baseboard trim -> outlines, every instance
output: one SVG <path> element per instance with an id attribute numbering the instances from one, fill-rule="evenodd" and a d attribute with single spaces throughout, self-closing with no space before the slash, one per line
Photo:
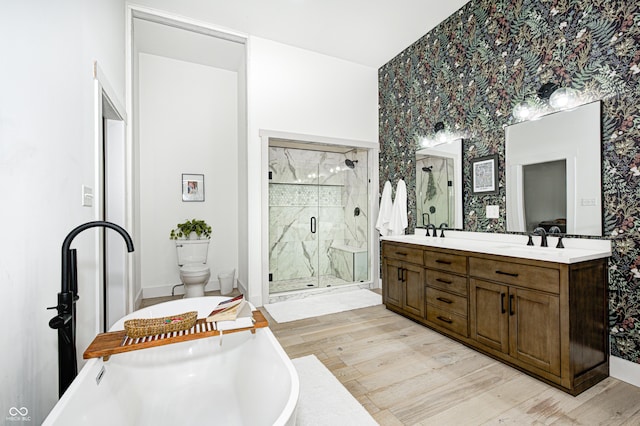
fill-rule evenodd
<path id="1" fill-rule="evenodd" d="M 612 356 L 610 358 L 610 376 L 640 388 L 640 364 L 628 361 L 618 357 Z"/>
<path id="2" fill-rule="evenodd" d="M 142 287 L 142 297 L 145 299 L 151 298 L 171 296 L 172 291 L 173 287 L 178 284 L 171 285 L 151 287 Z M 218 279 L 214 280 L 210 280 L 208 284 L 205 287 L 205 292 L 210 291 L 220 290 L 220 285 Z M 184 286 L 179 286 L 174 289 L 174 295 L 184 295 Z"/>
<path id="3" fill-rule="evenodd" d="M 248 295 L 248 290 L 246 285 L 240 279 L 236 279 L 235 282 L 238 291 L 244 295 Z"/>

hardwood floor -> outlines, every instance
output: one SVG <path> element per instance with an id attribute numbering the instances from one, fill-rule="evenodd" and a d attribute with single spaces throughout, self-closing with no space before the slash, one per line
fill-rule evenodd
<path id="1" fill-rule="evenodd" d="M 280 324 L 276 323 L 264 308 L 260 308 L 270 323 L 270 327 L 291 359 L 313 354 L 335 375 L 381 425 L 472 425 L 495 424 L 530 425 L 640 425 L 640 388 L 610 377 L 577 397 L 573 397 L 411 321 L 387 310 L 382 305 Z M 143 307 L 168 300 L 166 298 L 144 300 Z M 220 295 L 215 291 L 206 295 Z"/>
<path id="2" fill-rule="evenodd" d="M 314 354 L 320 359 L 381 425 L 479 425 L 483 424 L 556 425 L 576 424 L 587 425 L 640 425 L 640 388 L 615 379 L 609 378 L 578 396 L 573 397 L 411 321 L 387 310 L 382 305 L 281 324 L 274 322 L 266 310 L 261 309 L 270 322 L 270 327 L 289 356 L 293 358 Z"/>

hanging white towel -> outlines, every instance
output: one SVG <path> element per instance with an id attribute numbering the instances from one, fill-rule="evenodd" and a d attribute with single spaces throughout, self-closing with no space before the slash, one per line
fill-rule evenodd
<path id="1" fill-rule="evenodd" d="M 377 230 L 379 230 L 381 236 L 385 236 L 389 235 L 389 223 L 391 218 L 392 206 L 392 194 L 391 196 L 392 189 L 390 181 L 386 181 L 383 190 L 380 202 L 380 206 L 377 221 L 375 226 Z"/>
<path id="2" fill-rule="evenodd" d="M 401 178 L 398 182 L 392 208 L 391 216 L 389 224 L 389 235 L 404 235 L 406 227 L 408 226 L 407 209 L 407 201 L 406 184 Z"/>

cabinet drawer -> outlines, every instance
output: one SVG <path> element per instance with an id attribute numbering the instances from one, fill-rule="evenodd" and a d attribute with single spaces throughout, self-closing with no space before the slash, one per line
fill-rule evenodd
<path id="1" fill-rule="evenodd" d="M 537 266 L 519 264 L 506 261 L 491 260 L 471 257 L 469 259 L 470 275 L 499 282 L 552 293 L 559 293 L 559 270 Z"/>
<path id="2" fill-rule="evenodd" d="M 394 244 L 384 243 L 383 246 L 383 257 L 386 257 L 405 261 L 416 264 L 422 265 L 423 261 L 423 250 L 402 245 L 398 245 Z"/>
<path id="3" fill-rule="evenodd" d="M 453 292 L 465 296 L 468 294 L 467 285 L 467 277 L 455 275 L 440 271 L 432 270 L 426 270 L 426 282 L 428 287 L 436 288 L 447 291 Z"/>
<path id="4" fill-rule="evenodd" d="M 468 337 L 468 325 L 467 318 L 437 308 L 432 306 L 427 306 L 427 321 L 465 337 Z"/>
<path id="5" fill-rule="evenodd" d="M 454 313 L 463 316 L 467 317 L 467 298 L 459 296 L 433 288 L 427 288 L 426 294 L 427 296 L 427 303 L 440 309 Z"/>
<path id="6" fill-rule="evenodd" d="M 465 256 L 443 253 L 425 250 L 424 253 L 424 263 L 425 267 L 443 270 L 449 272 L 464 274 L 467 274 L 467 257 Z"/>

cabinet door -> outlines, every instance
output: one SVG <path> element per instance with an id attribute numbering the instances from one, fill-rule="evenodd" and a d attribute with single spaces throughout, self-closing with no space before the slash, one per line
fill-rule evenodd
<path id="1" fill-rule="evenodd" d="M 401 262 L 385 258 L 383 266 L 383 292 L 385 305 L 387 304 L 402 308 L 403 294 L 403 286 L 402 275 L 403 271 Z"/>
<path id="2" fill-rule="evenodd" d="M 556 375 L 560 376 L 560 334 L 559 311 L 559 297 L 536 291 L 510 288 L 510 299 L 509 325 L 510 333 L 510 355 L 524 362 Z"/>
<path id="3" fill-rule="evenodd" d="M 403 275 L 404 283 L 403 309 L 408 312 L 421 318 L 425 318 L 425 290 L 424 269 L 417 265 L 409 264 L 405 263 Z"/>
<path id="4" fill-rule="evenodd" d="M 509 318 L 507 310 L 508 287 L 494 283 L 474 279 L 470 279 L 471 298 L 470 302 L 471 310 L 470 315 L 471 337 L 479 343 L 490 348 L 506 353 L 509 353 Z"/>

